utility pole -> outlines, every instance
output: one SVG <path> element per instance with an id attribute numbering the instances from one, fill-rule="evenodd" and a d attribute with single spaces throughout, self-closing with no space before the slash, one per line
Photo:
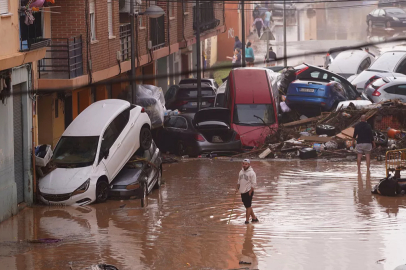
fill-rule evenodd
<path id="1" fill-rule="evenodd" d="M 136 75 L 135 68 L 135 31 L 134 10 L 134 1 L 136 0 L 130 0 L 130 18 L 131 38 L 131 76 L 130 80 L 131 98 L 131 102 L 132 104 L 136 104 L 136 83 L 135 79 Z"/>
<path id="2" fill-rule="evenodd" d="M 286 34 L 286 0 L 284 0 L 283 9 L 283 27 L 284 43 L 284 66 L 287 67 L 287 53 Z"/>
<path id="3" fill-rule="evenodd" d="M 242 63 L 242 67 L 244 67 L 246 66 L 245 51 L 246 42 L 245 39 L 245 7 L 244 0 L 241 0 L 241 11 L 242 29 Z"/>
<path id="4" fill-rule="evenodd" d="M 196 0 L 196 40 L 197 60 L 197 93 L 198 99 L 197 108 L 199 112 L 201 108 L 201 58 L 200 38 L 200 5 L 199 0 Z"/>

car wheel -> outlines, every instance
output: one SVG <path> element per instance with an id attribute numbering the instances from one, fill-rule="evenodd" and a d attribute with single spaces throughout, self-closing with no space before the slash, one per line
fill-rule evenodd
<path id="1" fill-rule="evenodd" d="M 373 137 L 376 145 L 379 146 L 386 146 L 388 142 L 388 138 L 387 135 L 379 131 L 373 131 Z"/>
<path id="2" fill-rule="evenodd" d="M 392 22 L 388 21 L 386 23 L 386 28 L 391 28 L 391 23 Z"/>
<path id="3" fill-rule="evenodd" d="M 159 189 L 162 183 L 162 168 L 160 168 L 158 174 L 158 178 L 154 186 L 154 189 Z"/>
<path id="4" fill-rule="evenodd" d="M 316 133 L 317 135 L 321 135 L 334 136 L 336 132 L 336 128 L 334 126 L 322 124 L 323 125 L 318 125 L 316 128 Z"/>
<path id="5" fill-rule="evenodd" d="M 100 182 L 99 180 L 96 186 L 96 202 L 98 203 L 102 203 L 106 201 L 108 197 L 109 193 L 109 185 L 106 181 L 102 180 Z"/>
<path id="6" fill-rule="evenodd" d="M 181 141 L 180 140 L 177 144 L 177 155 L 179 156 L 183 156 L 187 154 L 187 150 L 183 142 Z"/>
<path id="7" fill-rule="evenodd" d="M 150 129 L 146 127 L 143 127 L 140 132 L 140 146 L 143 150 L 147 150 L 151 147 L 152 141 L 152 135 Z"/>

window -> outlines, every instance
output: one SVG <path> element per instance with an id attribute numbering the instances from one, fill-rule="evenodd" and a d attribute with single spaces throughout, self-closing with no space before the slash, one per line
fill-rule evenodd
<path id="1" fill-rule="evenodd" d="M 142 5 L 141 5 L 137 3 L 136 2 L 135 9 L 135 14 L 140 14 L 138 13 L 142 12 Z M 138 24 L 139 28 L 143 27 L 143 23 L 142 16 L 137 16 L 138 20 Z"/>
<path id="2" fill-rule="evenodd" d="M 175 126 L 173 127 L 180 129 L 187 129 L 187 123 L 186 119 L 182 117 L 175 117 L 177 118 L 176 121 Z"/>
<path id="3" fill-rule="evenodd" d="M 8 1 L 10 0 L 0 0 L 0 14 L 5 14 L 9 13 Z"/>
<path id="4" fill-rule="evenodd" d="M 275 123 L 275 117 L 273 104 L 235 104 L 234 117 L 233 122 L 238 125 L 255 126 L 259 126 L 270 125 Z"/>
<path id="5" fill-rule="evenodd" d="M 406 85 L 398 85 L 397 88 L 398 88 L 397 90 L 397 94 L 400 95 L 406 96 Z"/>
<path id="6" fill-rule="evenodd" d="M 176 92 L 176 88 L 174 87 L 170 87 L 165 95 L 165 100 L 169 100 L 173 98 L 175 96 Z"/>
<path id="7" fill-rule="evenodd" d="M 89 3 L 89 11 L 90 25 L 91 37 L 91 41 L 95 41 L 96 39 L 96 29 L 95 12 L 95 4 L 94 0 L 90 0 Z"/>
<path id="8" fill-rule="evenodd" d="M 361 73 L 361 72 L 369 67 L 371 63 L 371 59 L 368 57 L 362 61 L 357 71 L 357 74 Z"/>
<path id="9" fill-rule="evenodd" d="M 384 10 L 379 10 L 379 14 L 377 14 L 381 17 L 386 15 L 385 14 Z"/>
<path id="10" fill-rule="evenodd" d="M 390 87 L 389 87 L 383 90 L 387 93 L 394 94 L 396 94 L 397 90 L 397 86 L 392 86 Z M 373 87 L 376 89 L 379 87 Z"/>
<path id="11" fill-rule="evenodd" d="M 378 15 L 379 17 L 379 11 L 381 10 L 377 9 L 373 12 L 373 16 L 377 17 Z"/>
<path id="12" fill-rule="evenodd" d="M 107 0 L 107 4 L 108 20 L 108 29 L 109 37 L 113 37 L 113 13 L 112 0 Z"/>
<path id="13" fill-rule="evenodd" d="M 63 136 L 58 143 L 54 151 L 52 159 L 54 163 L 57 167 L 83 167 L 92 165 L 94 161 L 96 155 L 99 138 L 98 136 L 84 136 L 80 137 L 76 136 L 73 137 Z"/>
<path id="14" fill-rule="evenodd" d="M 180 89 L 180 91 L 178 91 L 178 93 L 177 97 L 182 98 L 197 98 L 197 92 L 198 92 L 196 88 L 191 88 L 193 89 Z M 201 92 L 202 97 L 213 96 L 215 96 L 215 94 L 212 88 L 203 88 L 202 87 Z"/>
<path id="15" fill-rule="evenodd" d="M 174 17 L 174 4 L 177 2 L 174 2 L 170 1 L 169 4 L 169 17 Z"/>
<path id="16" fill-rule="evenodd" d="M 188 12 L 187 7 L 187 1 L 185 0 L 183 0 L 182 3 L 183 12 L 185 13 Z"/>
<path id="17" fill-rule="evenodd" d="M 164 126 L 167 127 L 174 127 L 177 119 L 177 117 L 173 117 L 169 118 L 165 123 Z"/>

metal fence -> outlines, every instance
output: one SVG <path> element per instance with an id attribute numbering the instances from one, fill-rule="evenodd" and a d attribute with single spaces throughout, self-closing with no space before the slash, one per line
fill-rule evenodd
<path id="1" fill-rule="evenodd" d="M 82 35 L 77 37 L 65 38 L 52 38 L 48 47 L 46 57 L 39 61 L 39 78 L 43 77 L 50 78 L 58 78 L 62 79 L 66 78 L 71 79 L 83 75 L 83 65 L 82 42 Z M 57 73 L 59 75 L 53 75 L 53 73 Z"/>

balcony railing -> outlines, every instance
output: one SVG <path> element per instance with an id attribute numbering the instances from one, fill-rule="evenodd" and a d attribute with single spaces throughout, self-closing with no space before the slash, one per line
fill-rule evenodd
<path id="1" fill-rule="evenodd" d="M 152 43 L 152 50 L 156 50 L 165 46 L 165 16 L 161 16 L 161 17 L 154 19 L 156 18 L 150 18 L 150 39 Z"/>
<path id="2" fill-rule="evenodd" d="M 215 16 L 214 7 L 212 2 L 206 2 L 201 4 L 200 5 L 200 31 L 208 31 L 206 30 L 212 29 L 218 26 L 220 22 L 220 20 L 216 19 Z M 196 19 L 196 6 L 194 6 L 193 9 L 193 30 L 197 30 Z"/>
<path id="3" fill-rule="evenodd" d="M 34 20 L 32 24 L 26 24 L 25 22 L 26 16 L 24 12 L 20 12 L 20 51 L 26 51 L 33 50 L 50 46 L 50 39 L 44 39 L 42 31 L 42 13 L 40 12 L 33 14 Z"/>
<path id="4" fill-rule="evenodd" d="M 130 59 L 131 55 L 131 26 L 129 22 L 128 24 L 126 24 L 120 25 L 120 43 L 121 55 L 121 59 L 122 61 L 126 61 Z"/>
<path id="5" fill-rule="evenodd" d="M 82 36 L 66 38 L 52 38 L 49 45 L 47 50 L 46 57 L 39 61 L 39 78 L 56 79 L 71 79 L 83 75 L 83 66 L 82 43 Z"/>

